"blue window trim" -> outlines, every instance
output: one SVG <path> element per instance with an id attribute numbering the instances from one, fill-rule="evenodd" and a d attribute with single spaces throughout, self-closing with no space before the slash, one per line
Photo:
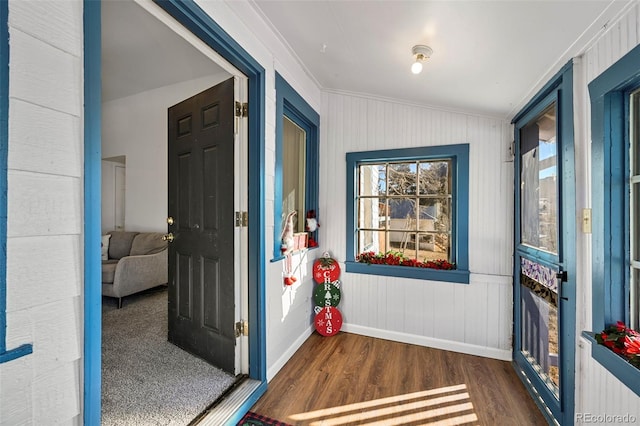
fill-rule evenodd
<path id="1" fill-rule="evenodd" d="M 6 339 L 7 324 L 6 309 L 7 284 L 6 277 L 7 229 L 7 205 L 8 133 L 9 87 L 9 50 L 8 17 L 8 1 L 0 1 L 0 8 L 0 107 L 0 250 L 1 254 L 0 259 L 0 364 L 4 363 L 29 354 L 33 352 L 32 344 L 23 344 L 16 348 L 7 350 Z"/>
<path id="2" fill-rule="evenodd" d="M 273 262 L 282 259 L 280 235 L 282 229 L 279 221 L 282 216 L 282 178 L 283 137 L 284 115 L 291 120 L 305 131 L 307 136 L 306 157 L 306 179 L 305 202 L 306 210 L 316 210 L 316 218 L 319 218 L 318 205 L 318 193 L 319 189 L 318 178 L 318 162 L 319 115 L 287 82 L 277 71 L 275 76 L 276 98 L 276 141 L 274 187 L 275 191 L 274 198 L 274 235 Z M 305 220 L 304 216 L 297 220 Z"/>
<path id="3" fill-rule="evenodd" d="M 249 128 L 248 194 L 249 202 L 248 214 L 249 240 L 248 247 L 249 321 L 257 326 L 251 328 L 249 336 L 249 377 L 260 381 L 260 385 L 246 397 L 238 409 L 230 417 L 229 424 L 236 424 L 267 390 L 266 344 L 265 243 L 265 73 L 265 69 L 192 0 L 153 0 L 164 10 L 228 61 L 248 78 Z M 100 425 L 101 405 L 101 360 L 100 311 L 101 307 L 100 282 L 101 265 L 99 252 L 100 238 L 100 151 L 101 109 L 99 94 L 101 90 L 100 77 L 101 18 L 100 3 L 94 0 L 83 0 L 84 13 L 85 99 L 85 302 L 84 403 L 84 425 Z"/>
<path id="4" fill-rule="evenodd" d="M 592 326 L 597 333 L 620 319 L 628 324 L 629 262 L 629 243 L 627 238 L 629 226 L 629 186 L 628 182 L 629 164 L 629 151 L 628 126 L 629 120 L 628 97 L 630 91 L 640 86 L 640 46 L 637 46 L 611 66 L 588 85 L 591 102 L 591 120 L 592 142 L 591 146 L 592 180 Z M 629 386 L 627 374 L 640 384 L 640 371 L 635 369 L 627 371 L 620 365 L 626 361 L 616 356 L 606 358 L 597 344 L 592 342 L 592 357 L 600 363 L 639 396 L 640 390 L 639 386 Z"/>
<path id="5" fill-rule="evenodd" d="M 583 331 L 581 336 L 591 343 L 591 354 L 594 359 L 609 371 L 637 395 L 640 395 L 640 370 L 632 365 L 624 359 L 605 346 L 598 344 L 592 332 Z"/>
<path id="6" fill-rule="evenodd" d="M 419 279 L 468 284 L 469 280 L 468 246 L 469 188 L 469 144 L 458 144 L 398 149 L 346 153 L 347 170 L 346 195 L 347 216 L 346 255 L 345 268 L 347 272 Z M 357 166 L 361 164 L 391 161 L 408 161 L 422 159 L 443 159 L 451 158 L 454 164 L 452 213 L 454 224 L 452 231 L 452 244 L 453 260 L 456 265 L 456 270 L 442 270 L 386 265 L 371 265 L 355 262 L 356 248 L 356 210 L 355 205 L 357 182 Z"/>

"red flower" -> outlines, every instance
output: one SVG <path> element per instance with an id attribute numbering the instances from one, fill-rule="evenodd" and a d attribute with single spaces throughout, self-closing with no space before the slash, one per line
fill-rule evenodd
<path id="1" fill-rule="evenodd" d="M 626 353 L 629 354 L 636 355 L 640 355 L 640 339 L 634 338 L 627 336 L 625 336 L 624 343 L 624 345 L 626 349 Z"/>
<path id="2" fill-rule="evenodd" d="M 616 327 L 619 332 L 625 332 L 627 329 L 626 325 L 622 322 L 617 320 Z"/>

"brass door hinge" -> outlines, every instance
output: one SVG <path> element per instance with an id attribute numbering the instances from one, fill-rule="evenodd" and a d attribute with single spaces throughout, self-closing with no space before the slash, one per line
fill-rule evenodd
<path id="1" fill-rule="evenodd" d="M 247 336 L 249 335 L 248 326 L 248 321 L 244 320 L 241 320 L 235 324 L 235 337 L 237 338 L 243 336 Z"/>
<path id="2" fill-rule="evenodd" d="M 235 226 L 238 227 L 247 227 L 248 225 L 248 212 L 246 211 L 236 211 L 235 214 Z"/>
<path id="3" fill-rule="evenodd" d="M 235 105 L 235 116 L 238 117 L 248 117 L 248 103 L 242 103 L 236 100 Z"/>

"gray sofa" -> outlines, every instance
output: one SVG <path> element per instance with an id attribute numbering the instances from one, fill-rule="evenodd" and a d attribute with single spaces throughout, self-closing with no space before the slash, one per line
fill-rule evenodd
<path id="1" fill-rule="evenodd" d="M 122 298 L 135 293 L 164 284 L 168 283 L 168 275 L 167 268 L 168 256 L 167 242 L 162 240 L 163 233 L 151 232 L 139 232 L 113 231 L 108 233 L 108 259 L 103 254 L 102 267 L 102 295 L 111 297 L 118 298 L 118 308 L 122 307 Z"/>

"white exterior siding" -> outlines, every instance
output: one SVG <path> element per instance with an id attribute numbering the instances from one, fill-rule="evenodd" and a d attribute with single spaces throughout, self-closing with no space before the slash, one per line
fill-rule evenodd
<path id="1" fill-rule="evenodd" d="M 399 102 L 338 93 L 326 93 L 323 98 L 320 157 L 320 211 L 322 215 L 320 240 L 341 261 L 345 260 L 346 232 L 346 167 L 345 156 L 347 152 L 466 143 L 470 144 L 469 245 L 470 285 L 347 273 L 343 273 L 343 301 L 339 308 L 343 314 L 347 331 L 503 359 L 511 359 L 512 287 L 512 246 L 513 164 L 508 152 L 510 137 L 507 124 L 504 120 L 405 104 Z"/>
<path id="2" fill-rule="evenodd" d="M 34 354 L 0 365 L 0 424 L 81 424 L 82 386 L 82 258 L 82 151 L 82 3 L 77 1 L 45 2 L 9 1 L 10 57 L 7 258 L 7 347 L 11 349 L 25 343 L 32 343 Z"/>
<path id="3" fill-rule="evenodd" d="M 640 397 L 636 395 L 591 357 L 591 345 L 580 336 L 581 330 L 600 331 L 592 330 L 591 275 L 591 235 L 581 233 L 580 221 L 577 221 L 577 308 L 576 331 L 577 344 L 576 365 L 576 414 L 582 413 L 618 415 L 631 414 L 640 420 Z M 579 214 L 582 208 L 591 207 L 591 189 L 592 185 L 590 172 L 591 160 L 590 145 L 591 141 L 590 101 L 587 84 L 636 46 L 640 40 L 640 5 L 635 1 L 616 22 L 610 23 L 608 30 L 597 39 L 576 62 L 574 87 L 576 128 L 576 207 Z"/>

